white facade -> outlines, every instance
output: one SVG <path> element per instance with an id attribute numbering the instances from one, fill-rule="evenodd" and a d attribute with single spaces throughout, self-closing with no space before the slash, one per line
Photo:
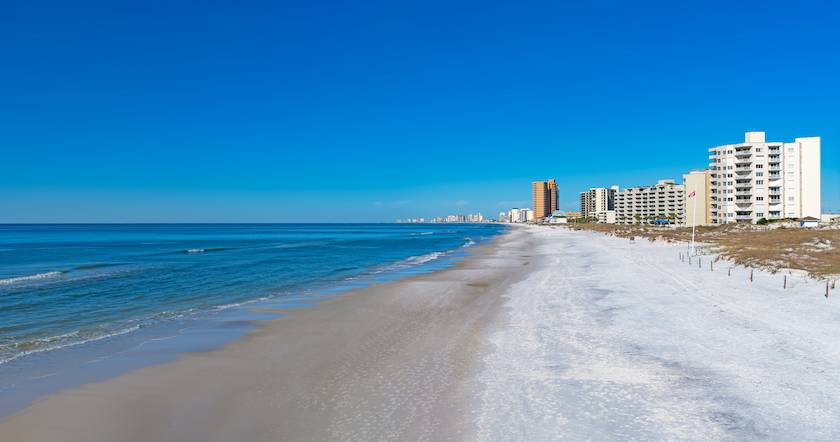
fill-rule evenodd
<path id="1" fill-rule="evenodd" d="M 598 223 L 616 224 L 616 212 L 613 210 L 608 210 L 606 211 L 601 211 L 596 213 L 596 218 Z"/>
<path id="2" fill-rule="evenodd" d="M 677 184 L 672 180 L 661 180 L 654 186 L 648 186 L 628 188 L 615 194 L 615 215 L 617 224 L 646 224 L 655 222 L 657 219 L 666 220 L 674 224 L 684 224 L 684 196 L 684 186 Z"/>
<path id="3" fill-rule="evenodd" d="M 722 224 L 734 222 L 756 222 L 762 218 L 771 219 L 811 217 L 819 218 L 821 214 L 820 167 L 820 137 L 797 138 L 791 143 L 765 141 L 765 132 L 747 132 L 743 143 L 717 146 L 710 149 L 711 219 L 712 224 Z"/>
<path id="4" fill-rule="evenodd" d="M 507 212 L 500 212 L 499 217 L 499 222 L 516 223 L 524 223 L 530 220 L 533 220 L 534 214 L 533 210 L 526 208 L 513 208 Z M 475 216 L 481 216 L 479 214 Z"/>
<path id="5" fill-rule="evenodd" d="M 609 188 L 590 188 L 588 191 L 580 192 L 580 207 L 581 215 L 585 217 L 597 217 L 600 212 L 610 211 L 614 210 L 614 201 L 616 192 L 618 192 L 618 186 L 612 186 Z"/>

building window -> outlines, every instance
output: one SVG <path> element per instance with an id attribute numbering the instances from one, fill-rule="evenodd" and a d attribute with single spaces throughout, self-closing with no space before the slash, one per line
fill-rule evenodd
<path id="1" fill-rule="evenodd" d="M 763 201 L 764 199 L 764 197 L 758 196 L 757 198 L 756 196 L 756 201 Z"/>
<path id="2" fill-rule="evenodd" d="M 757 212 L 756 215 L 758 217 L 764 217 L 764 213 L 762 212 Z"/>
<path id="3" fill-rule="evenodd" d="M 756 185 L 763 185 L 764 181 L 762 180 L 756 180 Z"/>

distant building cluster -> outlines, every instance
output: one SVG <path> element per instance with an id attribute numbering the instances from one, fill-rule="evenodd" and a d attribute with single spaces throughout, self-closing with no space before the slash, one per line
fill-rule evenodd
<path id="1" fill-rule="evenodd" d="M 559 190 L 555 179 L 551 179 L 546 181 L 534 181 L 531 188 L 533 208 L 513 208 L 505 212 L 500 212 L 497 222 L 507 223 L 559 222 L 562 219 L 565 223 L 566 215 L 559 211 Z"/>
<path id="2" fill-rule="evenodd" d="M 673 180 L 660 180 L 655 185 L 635 187 L 619 190 L 618 186 L 593 188 L 580 193 L 581 216 L 588 221 L 603 223 L 634 224 L 671 224 L 684 226 L 725 224 L 735 222 L 758 222 L 763 219 L 770 220 L 788 218 L 821 218 L 820 163 L 820 137 L 797 138 L 792 142 L 766 142 L 764 132 L 747 132 L 743 143 L 729 144 L 710 148 L 709 169 L 691 171 L 683 176 L 683 184 L 678 184 Z"/>
<path id="3" fill-rule="evenodd" d="M 620 189 L 618 185 L 591 188 L 579 194 L 580 212 L 560 212 L 559 207 L 559 191 L 555 179 L 531 182 L 532 208 L 515 208 L 499 213 L 498 221 L 506 223 L 565 223 L 571 221 L 626 224 L 657 224 L 687 226 L 723 224 L 737 222 L 754 223 L 789 218 L 819 220 L 828 218 L 821 213 L 820 166 L 820 137 L 797 138 L 792 142 L 767 142 L 764 132 L 746 132 L 744 142 L 709 148 L 710 167 L 685 173 L 681 184 L 671 179 L 658 180 L 656 184 Z"/>
<path id="4" fill-rule="evenodd" d="M 469 214 L 463 215 L 465 214 L 450 215 L 443 217 L 436 217 L 424 218 L 425 217 L 396 220 L 397 223 L 478 223 L 489 222 L 480 212 L 479 213 Z"/>

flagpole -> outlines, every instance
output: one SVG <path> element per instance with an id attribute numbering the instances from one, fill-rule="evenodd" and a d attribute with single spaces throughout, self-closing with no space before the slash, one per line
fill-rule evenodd
<path id="1" fill-rule="evenodd" d="M 697 209 L 696 192 L 693 197 L 690 197 L 695 199 L 695 204 L 693 210 L 692 236 L 691 241 L 690 250 L 690 254 L 693 255 L 695 254 L 695 243 L 696 221 L 696 213 Z"/>

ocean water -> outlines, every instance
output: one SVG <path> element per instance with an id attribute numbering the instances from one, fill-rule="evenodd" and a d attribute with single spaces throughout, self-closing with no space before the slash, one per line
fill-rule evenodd
<path id="1" fill-rule="evenodd" d="M 159 225 L 0 225 L 0 392 L 27 383 L 46 392 L 44 381 L 32 382 L 77 366 L 104 359 L 114 354 L 124 354 L 133 349 L 135 358 L 154 358 L 154 346 L 149 343 L 177 336 L 191 335 L 193 344 L 177 347 L 186 350 L 213 346 L 215 335 L 230 337 L 230 333 L 219 333 L 256 316 L 253 307 L 311 308 L 314 295 L 332 293 L 451 265 L 473 245 L 489 240 L 503 229 L 499 225 L 481 224 L 404 225 L 394 224 L 248 224 L 195 225 L 163 224 Z"/>

